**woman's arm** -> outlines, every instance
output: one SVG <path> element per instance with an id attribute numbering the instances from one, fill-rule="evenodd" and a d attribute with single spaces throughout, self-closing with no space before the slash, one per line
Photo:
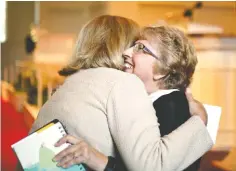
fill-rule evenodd
<path id="1" fill-rule="evenodd" d="M 136 77 L 132 75 L 127 75 L 127 78 L 116 84 L 111 92 L 107 105 L 107 116 L 112 136 L 125 163 L 129 170 L 139 171 L 147 170 L 152 171 L 157 170 L 161 171 L 180 170 L 187 167 L 206 152 L 212 147 L 212 141 L 203 122 L 199 116 L 194 116 L 177 129 L 170 134 L 162 138 L 161 139 L 156 116 L 150 100 L 145 90 L 143 83 Z"/>

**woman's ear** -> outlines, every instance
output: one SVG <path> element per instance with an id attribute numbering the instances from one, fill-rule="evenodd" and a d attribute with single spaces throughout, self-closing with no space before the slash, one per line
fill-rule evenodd
<path id="1" fill-rule="evenodd" d="M 163 77 L 165 76 L 161 74 L 154 74 L 153 76 L 153 80 L 156 81 L 157 81 Z"/>

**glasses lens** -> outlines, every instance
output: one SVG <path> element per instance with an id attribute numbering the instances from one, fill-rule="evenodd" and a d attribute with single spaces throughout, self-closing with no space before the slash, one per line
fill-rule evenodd
<path id="1" fill-rule="evenodd" d="M 139 51 L 143 51 L 144 47 L 144 45 L 142 44 L 138 44 L 138 49 Z"/>
<path id="2" fill-rule="evenodd" d="M 143 52 L 144 45 L 139 43 L 137 43 L 136 45 L 135 43 L 134 50 L 136 52 Z"/>
<path id="3" fill-rule="evenodd" d="M 138 43 L 134 45 L 133 51 L 136 53 L 145 53 L 150 55 L 156 58 L 157 59 L 159 58 L 149 50 L 145 45 L 141 43 Z"/>

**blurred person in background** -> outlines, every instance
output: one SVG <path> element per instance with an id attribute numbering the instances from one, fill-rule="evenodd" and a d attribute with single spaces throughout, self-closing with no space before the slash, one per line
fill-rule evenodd
<path id="1" fill-rule="evenodd" d="M 90 145 L 98 150 L 86 151 L 94 154 L 90 158 L 91 163 L 83 161 L 94 170 L 98 170 L 111 169 L 113 166 L 106 156 L 115 156 L 115 148 L 117 148 L 128 170 L 141 171 L 163 170 L 167 171 L 172 170 L 182 170 L 187 167 L 212 147 L 212 141 L 206 128 L 206 113 L 203 107 L 198 103 L 193 100 L 189 103 L 192 116 L 180 127 L 168 135 L 161 137 L 157 120 L 154 109 L 142 81 L 136 75 L 123 72 L 124 61 L 122 57 L 122 53 L 131 46 L 139 32 L 139 27 L 134 21 L 122 17 L 105 15 L 96 18 L 87 23 L 82 29 L 79 35 L 76 48 L 75 53 L 70 64 L 61 71 L 60 73 L 68 76 L 63 85 L 60 86 L 50 99 L 43 105 L 33 126 L 31 132 L 36 130 L 55 118 L 60 120 L 66 127 L 70 135 L 76 137 L 80 137 L 87 141 Z M 71 153 L 66 156 L 67 159 L 80 159 L 80 153 Z M 73 151 L 76 146 L 72 145 L 70 149 Z M 110 168 L 105 168 L 104 163 L 108 164 Z M 181 141 L 184 135 L 186 141 Z"/>

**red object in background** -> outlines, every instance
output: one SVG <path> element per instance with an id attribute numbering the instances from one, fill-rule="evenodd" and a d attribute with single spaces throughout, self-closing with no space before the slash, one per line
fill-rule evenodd
<path id="1" fill-rule="evenodd" d="M 29 130 L 26 125 L 24 121 L 23 114 L 16 111 L 14 107 L 10 103 L 5 101 L 1 98 L 1 170 L 4 171 L 14 171 L 16 167 L 17 162 L 17 158 L 13 150 L 12 151 L 11 145 L 28 135 Z"/>

